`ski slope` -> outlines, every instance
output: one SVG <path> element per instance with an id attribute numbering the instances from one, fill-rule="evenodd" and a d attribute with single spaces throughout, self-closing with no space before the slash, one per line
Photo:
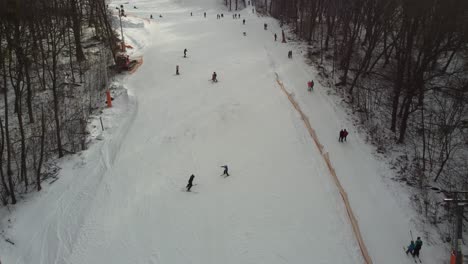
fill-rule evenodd
<path id="1" fill-rule="evenodd" d="M 308 133 L 299 115 L 278 85 L 276 75 L 301 106 L 330 156 L 338 176 L 348 195 L 373 263 L 413 263 L 411 259 L 402 253 L 402 248 L 409 240 L 408 229 L 416 233 L 411 209 L 401 205 L 406 198 L 393 194 L 394 186 L 382 179 L 389 170 L 372 156 L 372 148 L 366 145 L 317 81 L 313 94 L 306 91 L 306 83 L 317 76 L 296 52 L 292 61 L 285 56 L 292 46 L 273 41 L 273 34 L 282 32 L 272 18 L 261 18 L 251 12 L 252 6 L 240 12 L 241 19 L 232 19 L 232 13 L 226 11 L 219 0 L 145 0 L 126 3 L 128 18 L 124 20 L 126 41 L 135 48 L 131 53 L 144 56 L 144 63 L 137 72 L 122 81 L 129 90 L 129 97 L 118 98 L 106 113 L 111 126 L 104 134 L 104 140 L 82 154 L 63 161 L 62 177 L 48 189 L 19 207 L 12 213 L 14 221 L 6 235 L 15 238 L 16 246 L 0 244 L 3 263 L 27 264 L 32 263 L 86 263 L 141 264 L 178 263 L 214 264 L 219 263 L 364 263 L 342 199 L 321 155 Z M 443 249 L 425 245 L 421 251 L 423 263 L 444 263 Z M 347 143 L 338 143 L 337 134 L 344 127 L 351 132 Z M 190 174 L 195 174 L 195 185 L 190 193 L 183 191 Z M 223 164 L 229 166 L 230 177 L 221 177 Z M 219 82 L 213 84 L 210 80 L 213 71 L 217 72 Z M 176 64 L 180 67 L 180 76 L 175 75 Z M 217 13 L 224 13 L 224 19 L 216 19 Z M 270 30 L 263 30 L 263 23 L 268 23 Z M 184 47 L 188 49 L 187 58 L 183 58 Z M 114 1 L 110 7 L 125 3 Z M 150 13 L 156 18 L 148 21 Z"/>

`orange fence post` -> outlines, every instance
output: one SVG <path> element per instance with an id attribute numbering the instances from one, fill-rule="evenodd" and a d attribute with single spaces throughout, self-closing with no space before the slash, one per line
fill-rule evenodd
<path id="1" fill-rule="evenodd" d="M 106 91 L 107 101 L 107 105 L 109 108 L 112 107 L 112 100 L 111 95 L 109 90 Z"/>
<path id="2" fill-rule="evenodd" d="M 456 262 L 456 256 L 453 250 L 451 253 L 450 260 L 450 264 L 455 264 Z"/>

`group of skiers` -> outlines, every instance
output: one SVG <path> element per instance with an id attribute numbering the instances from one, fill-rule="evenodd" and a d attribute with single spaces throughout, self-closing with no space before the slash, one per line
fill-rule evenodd
<path id="1" fill-rule="evenodd" d="M 223 13 L 219 14 L 217 14 L 217 19 L 220 19 L 224 17 Z"/>
<path id="2" fill-rule="evenodd" d="M 240 14 L 233 14 L 233 19 L 237 19 L 240 18 Z"/>
<path id="3" fill-rule="evenodd" d="M 420 237 L 417 237 L 417 239 L 415 243 L 412 239 L 406 251 L 406 254 L 411 253 L 411 254 L 413 257 L 417 257 L 419 258 L 420 251 L 422 247 L 423 243 Z"/>
<path id="4" fill-rule="evenodd" d="M 190 192 L 192 187 L 193 187 L 194 183 L 193 185 L 193 181 L 195 177 L 195 176 L 196 175 L 192 174 L 189 179 L 188 182 L 188 184 L 186 186 L 186 191 L 189 192 Z M 228 167 L 229 166 L 225 165 L 220 167 L 224 169 L 224 170 L 222 175 L 219 176 L 223 176 L 227 177 L 230 176 L 228 172 Z"/>
<path id="5" fill-rule="evenodd" d="M 347 140 L 346 139 L 348 135 L 348 131 L 346 129 L 342 129 L 339 134 L 339 142 L 343 142 Z"/>
<path id="6" fill-rule="evenodd" d="M 212 82 L 218 82 L 217 77 L 217 73 L 215 72 L 213 72 L 211 79 Z M 176 65 L 176 75 L 180 75 L 179 65 Z M 189 51 L 185 48 L 183 52 L 184 54 L 183 58 L 187 58 L 187 51 Z"/>

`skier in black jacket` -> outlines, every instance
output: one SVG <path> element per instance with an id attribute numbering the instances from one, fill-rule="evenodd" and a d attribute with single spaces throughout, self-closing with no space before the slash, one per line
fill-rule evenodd
<path id="1" fill-rule="evenodd" d="M 224 171 L 222 175 L 221 176 L 227 175 L 226 176 L 226 177 L 230 176 L 228 172 L 228 167 L 229 166 L 225 165 L 220 167 L 224 168 Z"/>
<path id="2" fill-rule="evenodd" d="M 186 187 L 187 188 L 187 192 L 190 192 L 190 188 L 191 189 L 193 185 L 193 181 L 195 176 L 192 174 L 189 179 L 188 183 Z"/>

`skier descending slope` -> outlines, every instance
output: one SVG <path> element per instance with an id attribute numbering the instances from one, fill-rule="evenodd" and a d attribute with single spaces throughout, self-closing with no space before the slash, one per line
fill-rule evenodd
<path id="1" fill-rule="evenodd" d="M 189 179 L 188 183 L 186 187 L 187 188 L 187 192 L 191 192 L 190 191 L 193 185 L 193 181 L 195 176 L 192 174 Z"/>
<path id="2" fill-rule="evenodd" d="M 224 171 L 222 175 L 220 176 L 224 176 L 225 175 L 226 177 L 230 176 L 228 172 L 228 167 L 229 166 L 225 165 L 220 167 L 224 168 Z"/>
<path id="3" fill-rule="evenodd" d="M 213 72 L 212 76 L 212 80 L 211 78 L 212 82 L 218 82 L 217 77 L 217 76 L 216 72 Z"/>

